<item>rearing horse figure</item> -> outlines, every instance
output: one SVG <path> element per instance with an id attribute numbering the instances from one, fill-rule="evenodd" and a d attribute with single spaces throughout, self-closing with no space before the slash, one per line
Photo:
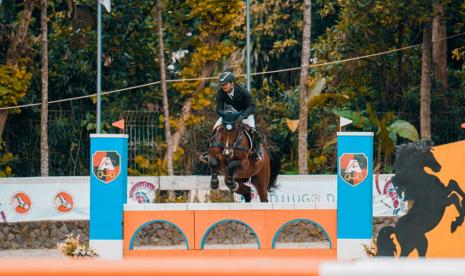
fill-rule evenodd
<path id="1" fill-rule="evenodd" d="M 451 222 L 451 233 L 455 232 L 459 226 L 463 224 L 465 213 L 465 194 L 455 180 L 450 180 L 446 187 L 439 179 L 439 178 L 426 172 L 425 167 L 430 169 L 434 172 L 440 172 L 441 166 L 435 158 L 431 148 L 431 142 L 427 141 L 419 141 L 413 143 L 402 145 L 396 148 L 396 159 L 394 163 L 394 169 L 396 173 L 392 180 L 392 182 L 399 196 L 403 196 L 404 200 L 408 200 L 413 201 L 413 205 L 408 211 L 408 213 L 399 219 L 395 227 L 383 227 L 379 232 L 377 242 L 378 252 L 377 256 L 394 256 L 397 251 L 390 235 L 395 234 L 401 248 L 400 256 L 408 256 L 412 251 L 416 249 L 419 256 L 425 256 L 428 248 L 428 241 L 425 234 L 437 226 L 443 217 L 446 207 L 454 205 L 460 215 L 455 220 Z"/>
<path id="2" fill-rule="evenodd" d="M 217 189 L 219 185 L 218 174 L 225 175 L 225 184 L 230 190 L 243 196 L 246 202 L 251 202 L 251 188 L 243 184 L 251 178 L 251 183 L 255 186 L 260 198 L 261 202 L 268 202 L 268 192 L 271 188 L 276 187 L 276 179 L 280 169 L 280 162 L 278 158 L 269 151 L 263 149 L 263 143 L 261 144 L 263 156 L 262 160 L 256 160 L 251 157 L 253 146 L 251 134 L 247 125 L 243 124 L 239 117 L 240 113 L 227 111 L 220 114 L 223 119 L 223 123 L 213 130 L 208 153 L 208 164 L 212 173 L 211 186 L 212 189 Z"/>

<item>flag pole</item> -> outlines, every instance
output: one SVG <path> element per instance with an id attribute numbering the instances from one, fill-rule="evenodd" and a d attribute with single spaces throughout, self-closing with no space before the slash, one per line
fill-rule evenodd
<path id="1" fill-rule="evenodd" d="M 102 14 L 100 0 L 98 0 L 97 3 L 98 7 L 97 12 L 98 10 L 97 21 L 97 116 L 96 114 L 97 119 L 96 132 L 98 135 L 101 131 L 101 61 L 102 51 L 101 34 Z"/>
<path id="2" fill-rule="evenodd" d="M 250 0 L 247 0 L 246 3 L 246 13 L 247 11 L 246 20 L 246 63 L 247 85 L 247 89 L 249 93 L 252 93 L 251 88 L 251 55 L 250 34 Z"/>

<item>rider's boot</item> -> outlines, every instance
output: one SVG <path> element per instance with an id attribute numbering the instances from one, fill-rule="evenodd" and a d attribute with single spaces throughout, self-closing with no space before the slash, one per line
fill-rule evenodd
<path id="1" fill-rule="evenodd" d="M 253 153 L 252 158 L 256 161 L 262 160 L 263 158 L 261 150 L 260 141 L 260 135 L 255 128 L 251 128 L 252 137 L 253 143 Z"/>
<path id="2" fill-rule="evenodd" d="M 210 146 L 210 142 L 207 146 L 207 151 L 203 153 L 199 156 L 199 161 L 203 163 L 208 164 L 208 150 Z"/>
<path id="3" fill-rule="evenodd" d="M 208 152 L 206 152 L 202 153 L 199 157 L 199 161 L 204 163 L 207 164 L 208 164 Z"/>

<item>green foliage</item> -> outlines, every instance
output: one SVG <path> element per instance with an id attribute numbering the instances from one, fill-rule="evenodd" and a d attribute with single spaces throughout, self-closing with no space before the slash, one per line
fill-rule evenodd
<path id="1" fill-rule="evenodd" d="M 13 162 L 18 160 L 18 157 L 13 154 L 13 153 L 5 151 L 4 146 L 0 146 L 0 177 L 10 177 L 14 176 L 13 172 L 12 167 L 11 168 Z"/>
<path id="2" fill-rule="evenodd" d="M 310 173 L 335 173 L 335 143 L 339 115 L 351 119 L 355 122 L 345 128 L 376 132 L 376 162 L 388 170 L 395 144 L 418 138 L 419 89 L 421 66 L 421 51 L 419 47 L 384 55 L 312 68 L 308 85 L 310 89 L 308 135 L 309 153 L 307 157 Z M 431 1 L 388 1 L 318 0 L 312 3 L 312 62 L 321 63 L 360 56 L 421 43 L 421 25 L 431 19 Z M 173 1 L 163 0 L 163 12 L 168 79 L 195 78 L 208 71 L 207 77 L 215 76 L 220 69 L 232 68 L 237 72 L 244 72 L 245 50 L 245 1 L 235 0 L 229 1 L 201 0 Z M 155 1 L 128 0 L 114 2 L 111 13 L 103 12 L 103 92 L 160 80 L 155 12 Z M 96 30 L 90 26 L 76 29 L 67 15 L 67 1 L 49 2 L 49 100 L 86 96 L 96 92 Z M 252 24 L 252 72 L 299 67 L 300 63 L 302 20 L 302 1 L 258 0 L 251 2 Z M 283 156 L 282 173 L 295 173 L 297 160 L 297 134 L 290 131 L 285 121 L 299 119 L 299 70 L 285 72 L 253 76 L 252 83 L 257 106 L 258 127 L 275 142 L 274 148 Z M 88 174 L 88 136 L 96 127 L 95 98 L 49 105 L 51 117 L 49 122 L 51 175 Z M 34 12 L 29 34 L 28 67 L 12 67 L 4 64 L 11 34 L 16 26 L 22 3 L 5 0 L 0 8 L 0 106 L 40 102 L 40 49 L 38 12 Z M 175 163 L 176 171 L 190 173 L 208 173 L 208 169 L 196 163 L 198 153 L 204 151 L 216 114 L 211 112 L 216 86 L 208 83 L 200 90 L 198 80 L 168 84 L 171 124 L 176 131 L 184 102 L 191 100 L 193 113 L 187 120 L 188 130 L 181 142 L 186 146 Z M 463 104 L 465 100 L 464 36 L 458 36 L 447 40 L 448 54 L 449 89 L 441 92 L 433 74 L 432 109 L 433 140 L 438 144 L 463 139 L 463 131 L 457 127 L 465 115 Z M 38 174 L 39 125 L 40 109 L 35 107 L 9 117 L 5 131 L 7 148 L 15 155 L 6 155 L 5 160 L 15 173 L 29 176 Z M 160 112 L 162 108 L 160 88 L 155 85 L 102 96 L 102 126 L 105 133 L 117 132 L 110 124 L 121 117 L 126 110 Z M 139 154 L 130 175 L 159 175 L 167 173 L 163 158 L 167 144 L 160 130 L 153 138 L 140 134 L 157 146 Z M 448 35 L 463 33 L 465 18 L 465 6 L 462 0 L 441 1 L 445 10 Z M 94 0 L 78 0 L 78 4 L 96 18 L 96 5 Z M 163 121 L 156 116 L 153 126 Z M 174 60 L 174 53 L 186 53 Z M 133 125 L 131 129 L 137 131 L 139 126 Z"/>
<path id="3" fill-rule="evenodd" d="M 31 81 L 31 73 L 27 72 L 26 68 L 23 66 L 18 67 L 8 64 L 0 65 L 0 105 L 1 107 L 17 105 L 20 100 L 25 96 Z"/>
<path id="4" fill-rule="evenodd" d="M 392 134 L 396 134 L 400 136 L 401 137 L 409 139 L 407 140 L 415 141 L 419 140 L 419 136 L 418 132 L 414 126 L 408 122 L 403 120 L 398 119 L 388 126 L 388 130 L 390 133 L 391 140 L 393 140 L 394 144 L 396 144 L 397 138 L 397 136 L 392 136 Z"/>

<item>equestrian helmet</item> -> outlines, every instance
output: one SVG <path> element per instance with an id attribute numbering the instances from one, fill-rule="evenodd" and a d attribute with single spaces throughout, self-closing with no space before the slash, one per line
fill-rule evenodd
<path id="1" fill-rule="evenodd" d="M 222 85 L 231 82 L 235 81 L 235 77 L 233 73 L 228 71 L 221 73 L 219 77 L 219 84 Z"/>

